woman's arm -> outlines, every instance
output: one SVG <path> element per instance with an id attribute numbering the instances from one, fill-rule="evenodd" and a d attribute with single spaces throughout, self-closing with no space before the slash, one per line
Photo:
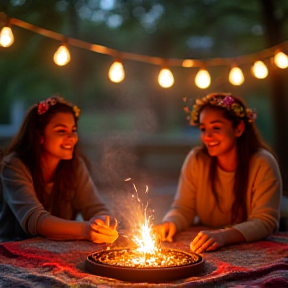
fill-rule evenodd
<path id="1" fill-rule="evenodd" d="M 249 171 L 250 179 L 249 184 L 250 188 L 247 195 L 247 221 L 234 225 L 233 227 L 243 234 L 247 242 L 257 241 L 269 236 L 278 229 L 280 214 L 280 201 L 282 193 L 282 181 L 278 165 L 274 157 L 266 150 L 263 150 L 255 154 Z"/>
<path id="2" fill-rule="evenodd" d="M 246 241 L 242 233 L 237 230 L 233 228 L 226 228 L 224 229 L 214 230 L 202 231 L 198 233 L 191 243 L 190 246 L 191 251 L 195 253 L 201 253 L 205 251 L 210 251 L 215 250 L 221 247 L 233 244 L 241 243 Z"/>
<path id="3" fill-rule="evenodd" d="M 81 158 L 77 172 L 77 182 L 75 194 L 75 198 L 73 204 L 77 210 L 81 212 L 84 220 L 88 221 L 96 215 L 108 215 L 109 211 L 107 207 L 101 197 L 98 191 L 84 162 Z"/>
<path id="4" fill-rule="evenodd" d="M 66 220 L 50 215 L 48 215 L 38 222 L 37 228 L 37 232 L 41 235 L 54 240 L 89 240 L 95 243 L 111 243 L 115 241 L 118 237 L 118 233 L 115 226 L 109 226 L 109 224 L 104 222 L 100 219 L 93 219 L 93 221 L 89 222 L 88 221 L 78 222 L 70 220 Z"/>
<path id="5" fill-rule="evenodd" d="M 113 242 L 118 236 L 118 234 L 115 227 L 109 227 L 103 220 L 95 218 L 91 219 L 91 221 L 79 222 L 63 219 L 50 215 L 43 207 L 37 197 L 34 189 L 32 177 L 30 172 L 19 158 L 14 157 L 14 158 L 7 162 L 2 172 L 1 176 L 3 192 L 3 200 L 12 212 L 13 219 L 6 219 L 11 222 L 9 226 L 12 231 L 16 224 L 19 225 L 28 236 L 34 236 L 41 235 L 52 239 L 59 240 L 86 239 L 99 243 L 104 241 Z M 12 235 L 14 238 L 20 235 Z"/>
<path id="6" fill-rule="evenodd" d="M 183 164 L 181 169 L 181 173 L 175 197 L 170 209 L 164 217 L 163 222 L 173 222 L 175 225 L 178 231 L 184 230 L 191 226 L 194 220 L 196 213 L 196 185 L 195 180 L 198 177 L 197 168 L 198 161 L 197 163 L 196 154 L 197 152 L 194 148 L 187 156 Z"/>
<path id="7" fill-rule="evenodd" d="M 1 180 L 3 197 L 3 201 L 1 218 L 9 222 L 6 228 L 7 231 L 1 231 L 13 238 L 23 236 L 33 236 L 37 236 L 37 223 L 44 217 L 49 214 L 43 207 L 43 206 L 39 201 L 36 195 L 33 184 L 33 180 L 30 172 L 21 160 L 16 157 L 6 157 L 1 175 Z M 15 231 L 16 227 L 20 227 Z M 21 235 L 16 234 L 21 232 Z"/>
<path id="8" fill-rule="evenodd" d="M 192 251 L 200 253 L 205 251 L 209 251 L 217 249 L 223 246 L 244 242 L 258 241 L 272 234 L 277 228 L 280 212 L 279 208 L 280 204 L 280 199 L 282 191 L 282 182 L 277 162 L 269 152 L 264 151 L 256 154 L 251 162 L 249 173 L 250 177 L 247 196 L 247 220 L 243 222 L 224 229 L 208 231 L 201 231 L 191 243 L 190 247 Z"/>

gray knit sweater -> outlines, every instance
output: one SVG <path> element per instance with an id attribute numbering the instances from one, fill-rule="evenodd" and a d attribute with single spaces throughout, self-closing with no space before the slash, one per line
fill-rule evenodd
<path id="1" fill-rule="evenodd" d="M 8 155 L 3 160 L 4 163 L 1 175 L 0 206 L 0 241 L 9 241 L 25 239 L 33 236 L 37 236 L 37 223 L 50 213 L 44 209 L 38 198 L 34 189 L 32 176 L 29 170 L 20 159 L 13 155 Z M 88 220 L 95 215 L 108 215 L 108 210 L 97 190 L 82 159 L 77 171 L 77 184 L 75 190 L 75 198 L 71 201 L 66 201 L 62 203 L 60 214 L 62 219 L 73 220 L 77 213 L 81 213 L 84 220 Z M 46 187 L 47 193 L 52 189 L 51 185 Z"/>

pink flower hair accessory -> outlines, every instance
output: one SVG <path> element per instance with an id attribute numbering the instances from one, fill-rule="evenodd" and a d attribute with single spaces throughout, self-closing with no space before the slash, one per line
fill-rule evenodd
<path id="1" fill-rule="evenodd" d="M 51 97 L 45 100 L 40 101 L 38 104 L 38 111 L 37 109 L 38 115 L 44 114 L 47 110 L 48 111 L 49 108 L 54 105 L 58 102 L 56 97 Z"/>
<path id="2" fill-rule="evenodd" d="M 62 103 L 70 107 L 72 107 L 74 114 L 76 118 L 79 118 L 81 110 L 76 106 L 73 106 L 69 103 L 65 101 L 62 97 L 58 96 L 53 96 L 55 97 L 50 97 L 45 100 L 43 100 L 38 103 L 37 110 L 38 115 L 41 115 L 47 112 L 51 106 L 55 105 L 57 103 Z"/>

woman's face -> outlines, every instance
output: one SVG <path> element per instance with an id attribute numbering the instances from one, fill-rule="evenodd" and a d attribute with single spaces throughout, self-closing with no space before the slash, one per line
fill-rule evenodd
<path id="1" fill-rule="evenodd" d="M 199 122 L 199 126 L 201 133 L 201 138 L 208 150 L 209 155 L 219 157 L 227 156 L 228 158 L 232 153 L 236 153 L 236 149 L 237 129 L 232 127 L 232 122 L 225 118 L 222 110 L 216 109 L 212 107 L 205 107 L 200 114 Z"/>
<path id="2" fill-rule="evenodd" d="M 78 140 L 77 128 L 72 113 L 57 113 L 52 117 L 50 122 L 47 125 L 44 130 L 43 135 L 40 140 L 42 145 L 42 156 L 48 160 L 53 158 L 57 160 L 67 160 L 72 158 L 73 154 L 74 147 Z"/>

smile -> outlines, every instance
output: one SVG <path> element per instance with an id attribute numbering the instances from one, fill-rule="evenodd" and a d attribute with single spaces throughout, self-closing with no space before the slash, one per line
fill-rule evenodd
<path id="1" fill-rule="evenodd" d="M 62 145 L 61 148 L 64 149 L 68 150 L 72 150 L 74 146 L 70 145 Z"/>
<path id="2" fill-rule="evenodd" d="M 220 142 L 209 142 L 211 143 L 207 143 L 206 146 L 209 147 L 213 147 L 219 145 Z"/>

